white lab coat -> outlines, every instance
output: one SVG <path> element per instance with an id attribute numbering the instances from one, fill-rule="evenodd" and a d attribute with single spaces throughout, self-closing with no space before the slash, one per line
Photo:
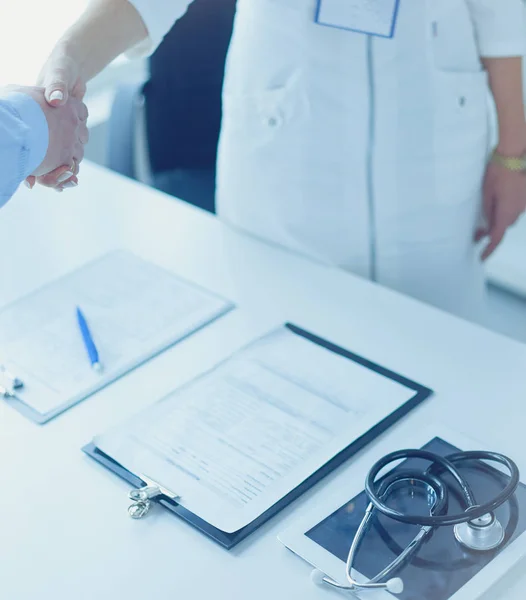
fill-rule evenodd
<path id="1" fill-rule="evenodd" d="M 235 26 L 228 57 L 223 97 L 223 119 L 218 161 L 217 206 L 220 218 L 258 237 L 349 270 L 473 320 L 483 320 L 484 277 L 472 237 L 480 215 L 481 187 L 490 145 L 489 130 L 490 114 L 489 87 L 479 58 L 523 55 L 526 37 L 523 0 L 401 0 L 394 39 L 384 39 L 318 25 L 313 22 L 317 0 L 238 0 Z M 152 50 L 192 0 L 131 0 L 142 16 L 149 31 Z"/>

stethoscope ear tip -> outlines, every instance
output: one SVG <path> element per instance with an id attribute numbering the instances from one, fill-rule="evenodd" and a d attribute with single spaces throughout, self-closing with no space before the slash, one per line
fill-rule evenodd
<path id="1" fill-rule="evenodd" d="M 310 577 L 313 584 L 314 584 L 318 586 L 322 586 L 324 583 L 325 574 L 321 571 L 318 569 L 314 569 L 311 573 Z"/>
<path id="2" fill-rule="evenodd" d="M 393 594 L 400 594 L 404 591 L 404 586 L 403 582 L 401 578 L 392 578 L 386 582 L 386 587 L 387 591 Z"/>

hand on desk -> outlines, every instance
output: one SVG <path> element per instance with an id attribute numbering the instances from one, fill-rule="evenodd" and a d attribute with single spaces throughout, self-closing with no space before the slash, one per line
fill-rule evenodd
<path id="1" fill-rule="evenodd" d="M 74 187 L 78 182 L 77 177 L 78 167 L 84 155 L 84 145 L 88 140 L 89 136 L 86 122 L 88 115 L 87 107 L 80 100 L 72 98 L 59 107 L 50 106 L 44 97 L 44 88 L 34 87 L 10 86 L 9 90 L 27 94 L 39 104 L 47 120 L 49 135 L 48 149 L 44 160 L 28 179 L 29 187 L 33 187 L 35 181 L 59 189 L 66 187 Z"/>

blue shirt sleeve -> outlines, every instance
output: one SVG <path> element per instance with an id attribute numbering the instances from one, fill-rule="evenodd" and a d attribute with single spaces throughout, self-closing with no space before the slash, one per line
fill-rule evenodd
<path id="1" fill-rule="evenodd" d="M 36 101 L 26 94 L 22 93 L 9 93 L 0 97 L 0 208 L 6 203 L 16 190 L 21 182 L 41 164 L 46 154 L 49 140 L 47 121 L 42 110 Z"/>

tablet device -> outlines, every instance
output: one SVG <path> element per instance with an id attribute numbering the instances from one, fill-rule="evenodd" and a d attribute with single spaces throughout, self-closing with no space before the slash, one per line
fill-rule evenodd
<path id="1" fill-rule="evenodd" d="M 367 470 L 384 454 L 405 448 L 423 448 L 444 455 L 463 450 L 499 450 L 486 444 L 476 443 L 459 434 L 438 426 L 416 433 L 412 439 L 397 436 L 395 431 L 369 454 L 366 461 L 360 461 L 363 467 L 351 464 L 331 487 L 334 492 L 327 494 L 322 493 L 315 498 L 316 508 L 296 521 L 289 529 L 279 535 L 280 542 L 319 570 L 341 584 L 346 584 L 345 565 L 350 545 L 361 521 L 368 501 L 363 490 Z M 392 576 L 400 576 L 404 582 L 404 591 L 396 597 L 402 600 L 475 600 L 495 584 L 526 554 L 526 486 L 521 482 L 513 499 L 497 509 L 496 514 L 506 530 L 505 541 L 499 549 L 486 552 L 470 552 L 459 545 L 454 536 L 452 527 L 439 527 L 410 563 Z M 416 535 L 420 527 L 402 524 L 381 515 L 376 510 L 376 516 L 360 547 L 353 574 L 359 582 L 367 581 L 386 567 Z M 508 474 L 496 464 L 477 461 L 480 465 L 458 466 L 461 472 L 469 482 L 478 501 L 483 503 L 495 496 L 505 483 Z M 429 511 L 428 498 L 399 494 L 395 496 L 391 505 L 401 511 L 425 514 Z M 452 514 L 462 510 L 459 495 L 451 485 L 448 513 Z M 383 590 L 364 591 L 371 600 L 393 598 L 391 594 Z M 394 469 L 426 466 L 426 462 L 411 459 L 395 466 Z M 510 456 L 517 464 L 521 469 L 520 456 Z"/>

